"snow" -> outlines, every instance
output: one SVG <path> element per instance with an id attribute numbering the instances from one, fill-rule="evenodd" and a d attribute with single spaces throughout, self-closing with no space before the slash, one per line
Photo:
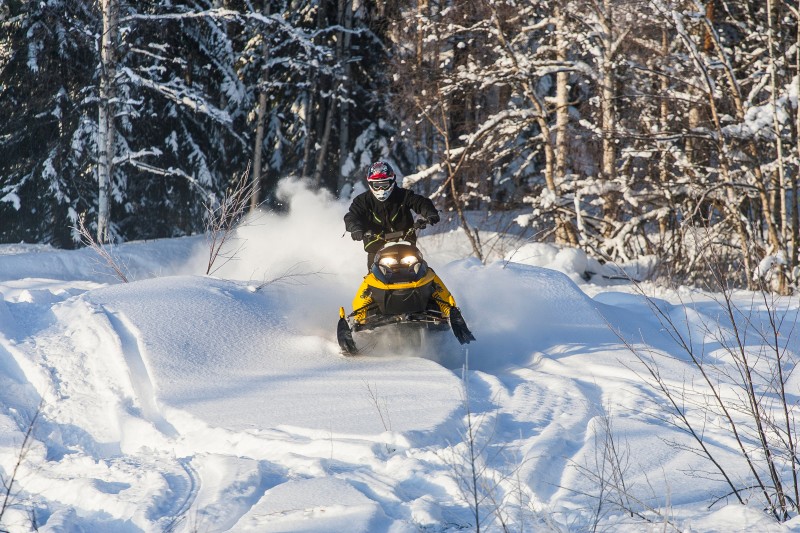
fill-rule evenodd
<path id="1" fill-rule="evenodd" d="M 709 463 L 689 448 L 693 443 L 660 408 L 663 399 L 642 377 L 644 369 L 616 333 L 663 356 L 662 371 L 679 385 L 692 368 L 649 306 L 655 304 L 707 349 L 706 355 L 723 366 L 727 353 L 703 328 L 721 315 L 715 296 L 686 289 L 671 291 L 650 287 L 658 297 L 648 302 L 629 284 L 595 275 L 603 267 L 580 251 L 539 243 L 498 245 L 486 265 L 469 257 L 469 243 L 459 228 L 442 223 L 419 239 L 426 257 L 452 291 L 478 341 L 462 348 L 448 333 L 431 334 L 420 350 L 401 349 L 398 337 L 386 339 L 366 356 L 342 357 L 334 338 L 339 305 L 348 306 L 364 272 L 364 252 L 344 234 L 341 218 L 348 205 L 289 181 L 280 186 L 290 213 L 253 216 L 238 234 L 239 254 L 212 276 L 204 275 L 208 251 L 203 237 L 123 244 L 111 250 L 134 281 L 123 285 L 90 250 L 64 251 L 33 245 L 0 245 L 0 473 L 9 480 L 29 422 L 41 403 L 41 413 L 15 479 L 12 504 L 1 517 L 2 528 L 19 533 L 37 527 L 40 532 L 231 531 L 286 532 L 445 532 L 475 529 L 475 512 L 470 506 L 470 431 L 482 488 L 492 494 L 478 508 L 482 531 L 503 531 L 498 515 L 515 531 L 661 530 L 665 520 L 684 531 L 800 531 L 798 518 L 781 525 L 763 511 L 758 493 L 748 491 L 748 506 L 723 496 L 729 489 L 710 471 Z M 648 524 L 601 500 L 596 474 L 608 434 L 615 437 L 625 460 L 625 482 L 653 523 Z M 709 444 L 741 485 L 749 476 L 734 444 L 713 420 L 708 422 Z M 763 312 L 748 293 L 735 295 L 742 308 Z M 779 308 L 796 321 L 798 302 L 785 300 Z"/>

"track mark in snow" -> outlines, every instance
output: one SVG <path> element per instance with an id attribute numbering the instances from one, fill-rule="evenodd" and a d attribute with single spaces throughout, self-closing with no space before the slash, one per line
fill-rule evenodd
<path id="1" fill-rule="evenodd" d="M 170 437 L 178 436 L 178 432 L 162 415 L 157 405 L 155 390 L 145 361 L 143 357 L 143 353 L 138 336 L 134 333 L 135 329 L 122 314 L 113 312 L 105 309 L 106 316 L 119 337 L 124 357 L 130 372 L 132 386 L 139 400 L 143 417 L 149 421 L 161 432 Z"/>
<path id="2" fill-rule="evenodd" d="M 178 459 L 182 471 L 161 474 L 167 484 L 167 489 L 161 498 L 149 509 L 148 516 L 150 520 L 156 521 L 163 526 L 163 531 L 174 531 L 179 524 L 186 519 L 187 514 L 196 498 L 199 490 L 199 476 L 191 464 L 191 459 Z"/>
<path id="3" fill-rule="evenodd" d="M 284 468 L 278 466 L 268 461 L 212 454 L 193 457 L 192 462 L 198 475 L 199 489 L 190 514 L 196 522 L 195 527 L 202 531 L 228 531 L 252 511 L 268 490 L 287 482 L 287 474 Z"/>
<path id="4" fill-rule="evenodd" d="M 486 418 L 485 424 L 490 422 L 492 434 L 486 437 L 504 443 L 505 451 L 515 455 L 520 468 L 519 472 L 540 501 L 547 501 L 557 493 L 570 463 L 583 446 L 590 420 L 602 411 L 600 389 L 592 383 L 567 378 L 561 375 L 560 364 L 546 360 L 534 370 L 520 368 L 514 372 L 480 376 L 481 387 L 472 386 L 471 399 L 475 414 Z M 504 454 L 503 460 L 508 460 L 508 454 Z M 472 398 L 477 393 L 483 397 Z"/>

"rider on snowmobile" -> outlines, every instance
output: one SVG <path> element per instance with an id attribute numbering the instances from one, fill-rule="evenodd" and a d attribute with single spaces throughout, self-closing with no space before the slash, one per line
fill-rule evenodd
<path id="1" fill-rule="evenodd" d="M 406 189 L 397 187 L 395 173 L 386 161 L 378 161 L 370 166 L 366 176 L 370 191 L 357 195 L 344 218 L 347 230 L 355 241 L 364 241 L 364 247 L 368 254 L 368 273 L 364 278 L 353 300 L 353 310 L 349 315 L 340 307 L 337 329 L 337 340 L 344 353 L 352 355 L 359 352 L 352 333 L 393 325 L 413 328 L 421 337 L 423 329 L 450 328 L 460 343 L 465 344 L 475 339 L 464 320 L 454 298 L 436 273 L 429 267 L 416 246 L 416 229 L 425 226 L 414 222 L 412 210 L 424 218 L 424 223 L 435 224 L 441 219 L 431 200 Z"/>
<path id="2" fill-rule="evenodd" d="M 364 242 L 364 248 L 368 255 L 368 270 L 372 266 L 375 254 L 386 242 L 381 236 L 390 232 L 406 232 L 414 226 L 412 210 L 424 218 L 428 225 L 436 224 L 440 219 L 438 212 L 430 199 L 397 186 L 395 173 L 390 164 L 384 161 L 377 161 L 368 168 L 366 178 L 369 190 L 354 197 L 348 212 L 344 217 L 346 231 L 350 232 L 353 240 Z M 408 238 L 412 244 L 416 241 L 416 237 L 412 231 Z"/>

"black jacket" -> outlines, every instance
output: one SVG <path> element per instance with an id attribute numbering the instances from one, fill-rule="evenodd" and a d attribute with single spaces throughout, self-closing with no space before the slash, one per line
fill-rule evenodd
<path id="1" fill-rule="evenodd" d="M 399 231 L 405 231 L 413 227 L 413 211 L 425 218 L 438 213 L 430 198 L 416 194 L 411 190 L 395 187 L 390 196 L 383 202 L 376 199 L 370 190 L 360 194 L 354 198 L 348 212 L 344 217 L 345 227 L 348 232 L 359 230 L 372 233 L 377 235 Z M 385 242 L 381 239 L 364 239 L 364 247 L 367 252 L 376 252 Z M 411 236 L 412 242 L 416 240 L 415 236 Z"/>

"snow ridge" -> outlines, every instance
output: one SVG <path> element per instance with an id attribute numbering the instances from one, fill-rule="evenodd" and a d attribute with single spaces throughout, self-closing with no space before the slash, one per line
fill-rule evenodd
<path id="1" fill-rule="evenodd" d="M 0 256 L 0 473 L 11 473 L 27 423 L 41 402 L 41 416 L 19 474 L 13 503 L 1 525 L 10 531 L 29 531 L 33 515 L 39 531 L 447 532 L 475 528 L 476 515 L 485 531 L 501 531 L 503 522 L 517 530 L 586 531 L 596 523 L 610 531 L 641 531 L 642 522 L 610 510 L 597 514 L 597 486 L 586 472 L 596 468 L 611 423 L 628 460 L 627 483 L 647 505 L 669 510 L 676 521 L 695 531 L 790 531 L 794 525 L 777 526 L 757 509 L 728 506 L 707 510 L 710 497 L 725 490 L 718 480 L 686 477 L 684 471 L 702 471 L 706 466 L 693 451 L 669 446 L 669 442 L 687 443 L 685 435 L 663 419 L 655 393 L 641 381 L 634 361 L 611 327 L 666 354 L 664 372 L 679 382 L 688 367 L 640 297 L 616 288 L 587 284 L 580 275 L 502 259 L 485 265 L 471 260 L 444 261 L 464 244 L 458 231 L 446 235 L 425 236 L 420 243 L 455 296 L 478 341 L 464 349 L 445 333 L 432 335 L 418 353 L 391 351 L 359 357 L 340 356 L 335 340 L 336 300 L 345 305 L 361 278 L 347 265 L 293 284 L 271 283 L 254 293 L 252 279 L 203 277 L 182 262 L 203 253 L 196 240 L 183 239 L 118 246 L 138 281 L 118 285 L 102 279 L 83 252 L 33 251 Z M 689 318 L 688 329 L 717 315 L 711 302 L 700 303 L 688 314 L 674 303 L 659 300 L 665 311 Z M 245 253 L 235 269 L 259 280 L 260 250 Z M 725 456 L 733 445 L 709 426 L 709 441 Z M 470 478 L 479 480 L 480 505 L 472 506 Z M 179 265 L 157 277 L 147 276 L 161 262 Z M 292 258 L 276 252 L 275 264 L 293 265 Z"/>

